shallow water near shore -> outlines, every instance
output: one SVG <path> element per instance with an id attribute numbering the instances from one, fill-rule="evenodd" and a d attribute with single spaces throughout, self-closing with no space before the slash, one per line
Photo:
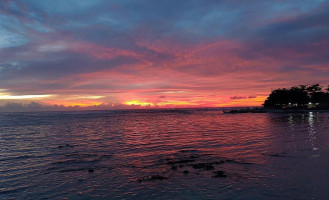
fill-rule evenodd
<path id="1" fill-rule="evenodd" d="M 326 199 L 328 195 L 329 183 L 329 113 L 258 113 L 224 114 L 220 111 L 212 110 L 191 110 L 173 111 L 159 110 L 121 111 L 10 113 L 0 113 L 0 199 L 208 199 Z"/>

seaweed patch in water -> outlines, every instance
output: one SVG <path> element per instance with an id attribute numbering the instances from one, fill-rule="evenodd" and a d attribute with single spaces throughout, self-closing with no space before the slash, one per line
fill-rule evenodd
<path id="1" fill-rule="evenodd" d="M 214 176 L 211 177 L 215 178 L 226 178 L 227 176 L 224 171 L 217 171 L 212 173 L 214 173 Z"/>
<path id="2" fill-rule="evenodd" d="M 191 166 L 195 169 L 211 170 L 215 169 L 214 168 L 214 167 L 212 163 L 195 163 L 197 164 L 193 164 L 189 165 Z"/>
<path id="3" fill-rule="evenodd" d="M 169 178 L 167 177 L 166 177 L 159 175 L 153 175 L 151 176 L 147 176 L 137 180 L 137 182 L 147 181 L 156 180 L 164 180 Z"/>

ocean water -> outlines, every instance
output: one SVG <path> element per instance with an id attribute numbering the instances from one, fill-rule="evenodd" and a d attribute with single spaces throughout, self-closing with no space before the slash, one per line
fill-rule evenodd
<path id="1" fill-rule="evenodd" d="M 320 113 L 314 112 L 294 114 L 284 113 L 265 113 L 225 114 L 216 110 L 182 110 L 176 111 L 142 110 L 138 111 L 67 112 L 11 113 L 0 113 L 0 199 L 327 199 L 329 195 L 329 113 Z"/>

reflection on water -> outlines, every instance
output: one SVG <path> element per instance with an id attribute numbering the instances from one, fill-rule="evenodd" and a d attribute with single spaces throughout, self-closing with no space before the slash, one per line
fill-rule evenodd
<path id="1" fill-rule="evenodd" d="M 308 118 L 309 124 L 309 141 L 311 145 L 312 149 L 313 151 L 314 149 L 314 151 L 318 149 L 315 145 L 315 142 L 314 142 L 316 138 L 316 132 L 314 124 L 314 119 L 313 112 L 309 112 L 309 120 Z"/>
<path id="2" fill-rule="evenodd" d="M 42 198 L 51 199 L 69 198 L 74 199 L 136 199 L 140 198 L 165 199 L 173 198 L 180 199 L 292 199 L 322 199 L 326 197 L 329 183 L 328 161 L 329 151 L 329 113 L 277 114 L 264 113 L 224 114 L 219 111 L 184 110 L 182 111 L 124 111 L 90 112 L 0 113 L 0 196 L 4 199 L 38 199 Z"/>

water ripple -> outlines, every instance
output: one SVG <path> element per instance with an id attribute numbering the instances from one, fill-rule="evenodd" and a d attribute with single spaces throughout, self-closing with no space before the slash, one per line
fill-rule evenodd
<path id="1" fill-rule="evenodd" d="M 3 199 L 61 199 L 65 198 L 76 199 L 96 199 L 100 198 L 123 199 L 188 199 L 192 198 L 199 199 L 287 199 L 291 197 L 298 199 L 320 199 L 326 196 L 329 181 L 320 177 L 329 177 L 328 171 L 329 161 L 325 158 L 329 157 L 329 113 L 279 114 L 264 113 L 227 115 L 215 110 L 151 110 L 145 111 L 64 112 L 22 113 L 0 113 L 0 194 Z"/>

